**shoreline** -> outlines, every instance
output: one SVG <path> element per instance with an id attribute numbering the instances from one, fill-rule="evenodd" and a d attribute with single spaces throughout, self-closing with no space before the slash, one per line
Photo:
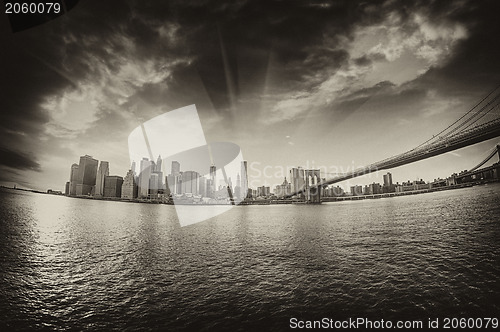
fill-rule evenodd
<path id="1" fill-rule="evenodd" d="M 223 206 L 258 205 L 269 205 L 292 204 L 297 204 L 314 205 L 319 203 L 310 203 L 304 200 L 292 199 L 273 199 L 246 201 L 242 201 L 236 204 L 226 203 L 179 203 L 175 204 L 171 201 L 150 200 L 113 198 L 86 196 L 72 196 L 61 194 L 50 193 L 33 190 L 0 186 L 0 188 L 12 190 L 16 190 L 30 192 L 40 194 L 59 196 L 71 198 L 118 202 L 135 203 L 172 205 L 195 206 Z M 353 196 L 349 195 L 332 197 L 322 197 L 321 203 L 326 203 L 348 201 L 353 201 L 371 199 L 389 198 L 402 196 L 423 194 L 428 193 L 448 190 L 452 190 L 465 188 L 492 183 L 500 183 L 498 179 L 484 180 L 446 186 L 435 187 L 433 188 L 390 193 L 363 195 L 359 195 Z"/>

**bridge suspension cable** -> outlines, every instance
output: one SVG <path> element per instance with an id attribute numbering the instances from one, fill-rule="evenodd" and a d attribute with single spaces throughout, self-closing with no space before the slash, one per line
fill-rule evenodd
<path id="1" fill-rule="evenodd" d="M 484 165 L 487 162 L 497 154 L 497 146 L 495 146 L 492 150 L 490 154 L 482 161 L 477 165 L 468 171 L 468 173 L 472 172 Z"/>
<path id="2" fill-rule="evenodd" d="M 413 149 L 411 150 L 415 150 L 429 143 L 434 140 L 438 139 L 443 136 L 448 137 L 466 124 L 479 114 L 489 105 L 500 97 L 500 92 L 497 92 L 492 99 L 485 105 L 481 107 L 474 113 L 470 116 L 468 116 L 482 104 L 500 88 L 500 85 L 498 85 L 482 99 L 469 110 L 458 119 L 437 134 L 430 138 Z M 489 113 L 494 107 L 498 106 L 498 102 L 496 105 L 489 109 L 487 113 Z M 471 124 L 476 123 L 480 118 L 471 123 Z M 467 129 L 470 125 L 466 127 Z M 446 133 L 449 129 L 450 131 Z M 484 114 L 481 118 L 485 115 Z"/>

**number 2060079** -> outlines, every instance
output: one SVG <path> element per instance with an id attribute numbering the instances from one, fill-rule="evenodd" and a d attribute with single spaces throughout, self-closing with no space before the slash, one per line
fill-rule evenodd
<path id="1" fill-rule="evenodd" d="M 444 318 L 443 323 L 443 328 L 454 328 L 452 329 L 461 328 L 499 328 L 499 322 L 498 318 L 458 318 Z"/>
<path id="2" fill-rule="evenodd" d="M 14 2 L 16 3 L 5 2 L 5 14 L 44 14 L 55 13 L 57 14 L 61 12 L 61 4 L 57 2 L 42 2 L 20 3 Z"/>

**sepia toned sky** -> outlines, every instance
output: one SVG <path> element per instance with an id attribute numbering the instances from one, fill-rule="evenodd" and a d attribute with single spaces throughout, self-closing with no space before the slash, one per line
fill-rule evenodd
<path id="1" fill-rule="evenodd" d="M 79 3 L 65 15 L 39 26 L 13 33 L 5 14 L 0 17 L 1 61 L 0 183 L 42 190 L 62 190 L 69 179 L 70 166 L 85 154 L 110 162 L 110 174 L 125 176 L 130 164 L 127 137 L 135 127 L 157 115 L 195 103 L 207 142 L 224 141 L 238 144 L 249 164 L 251 185 L 276 185 L 290 166 L 308 166 L 341 171 L 374 162 L 413 148 L 451 124 L 500 83 L 500 27 L 497 1 L 200 1 L 109 1 L 87 0 Z M 419 179 L 430 180 L 476 166 L 500 139 L 492 140 L 392 170 L 394 182 Z M 382 173 L 351 180 L 350 184 L 380 182 Z"/>

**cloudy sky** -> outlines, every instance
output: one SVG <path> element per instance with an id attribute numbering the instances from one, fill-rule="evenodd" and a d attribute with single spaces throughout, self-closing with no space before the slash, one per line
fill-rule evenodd
<path id="1" fill-rule="evenodd" d="M 37 27 L 13 33 L 5 13 L 0 20 L 1 41 L 0 156 L 0 183 L 44 190 L 48 188 L 63 190 L 72 164 L 85 154 L 110 162 L 110 174 L 125 175 L 130 163 L 127 138 L 135 127 L 159 114 L 192 104 L 196 105 L 207 141 L 223 141 L 237 143 L 248 161 L 253 185 L 274 185 L 282 181 L 282 169 L 297 165 L 343 170 L 377 161 L 415 147 L 457 119 L 500 83 L 500 28 L 497 1 L 229 1 L 111 1 L 89 0 L 80 2 L 67 14 Z M 472 167 L 485 157 L 499 138 L 392 170 L 395 182 L 418 178 L 430 180 Z M 356 183 L 380 181 L 381 174 L 350 181 Z"/>

